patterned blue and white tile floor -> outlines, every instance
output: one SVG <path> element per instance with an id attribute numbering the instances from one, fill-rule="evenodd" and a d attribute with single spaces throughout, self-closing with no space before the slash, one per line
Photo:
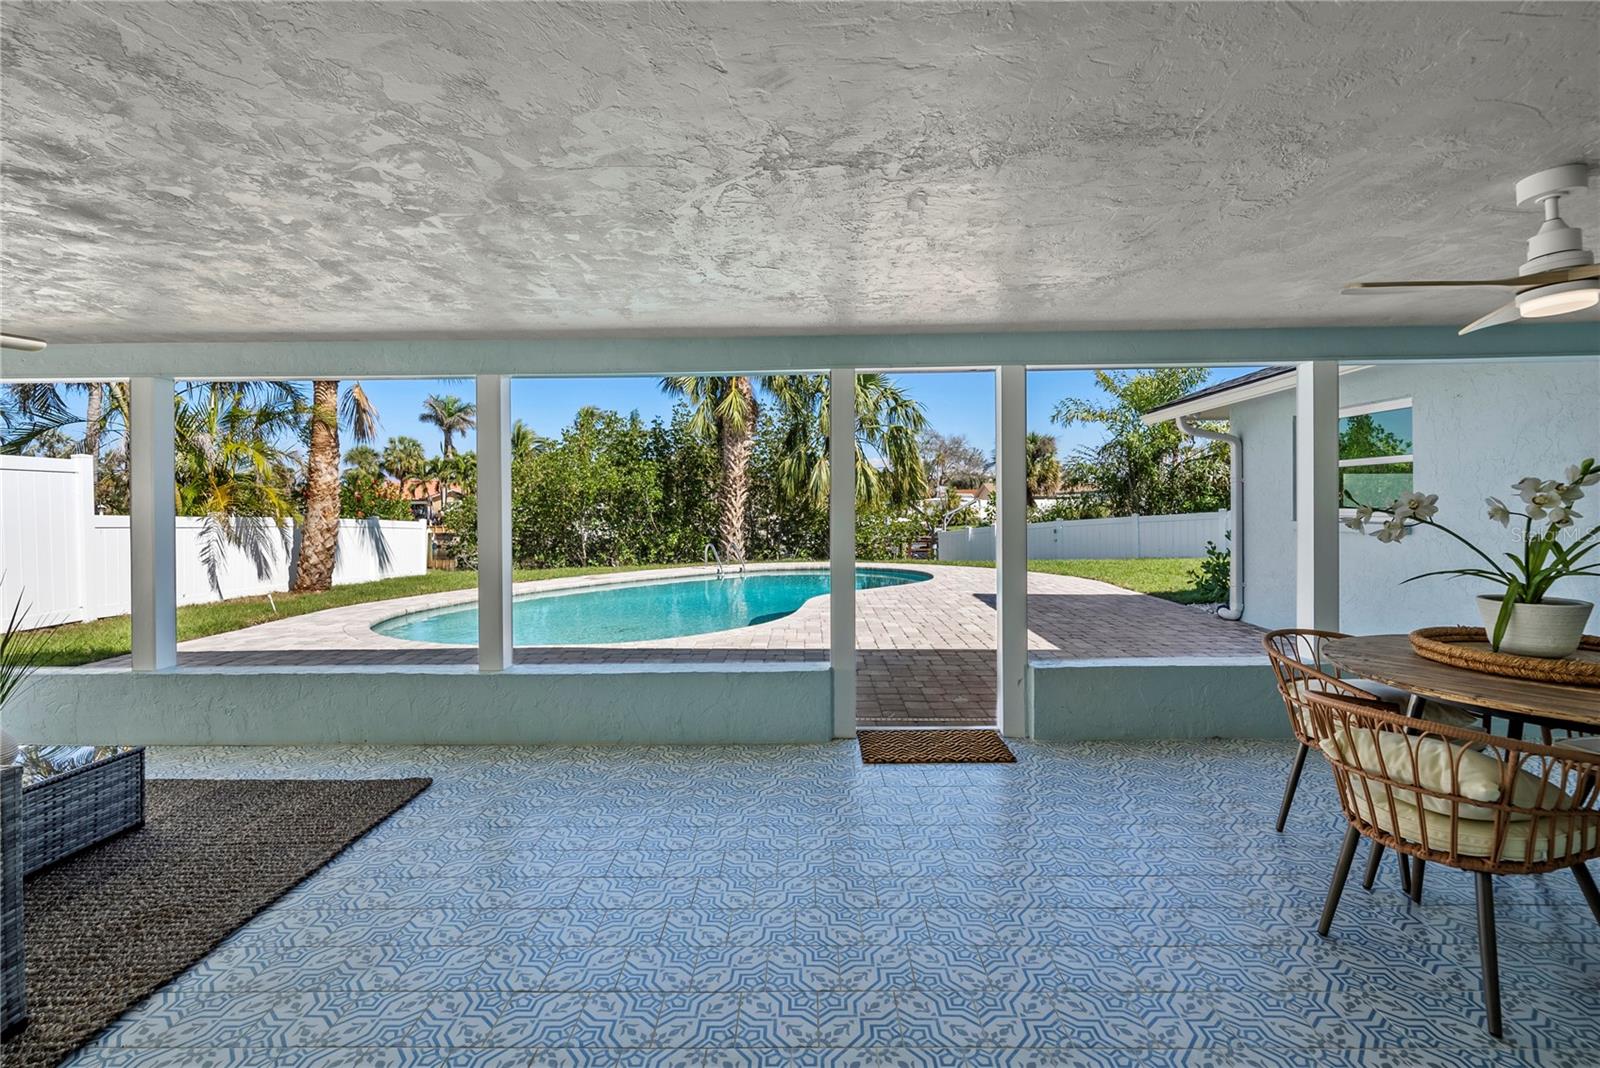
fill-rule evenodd
<path id="1" fill-rule="evenodd" d="M 70 1063 L 80 1066 L 605 1065 L 1373 1065 L 1600 1064 L 1600 934 L 1568 874 L 1498 881 L 1507 1039 L 1495 1043 L 1482 1032 L 1470 881 L 1454 872 L 1431 870 L 1421 908 L 1400 896 L 1392 864 L 1372 895 L 1351 887 L 1329 941 L 1313 930 L 1342 831 L 1326 769 L 1310 767 L 1286 836 L 1270 830 L 1291 750 L 1279 744 L 1215 742 L 1020 746 L 1016 766 L 861 767 L 853 743 L 813 747 L 693 749 L 169 749 L 152 753 L 153 776 L 434 776 L 433 788 L 245 928 L 209 958 L 129 1014 Z"/>

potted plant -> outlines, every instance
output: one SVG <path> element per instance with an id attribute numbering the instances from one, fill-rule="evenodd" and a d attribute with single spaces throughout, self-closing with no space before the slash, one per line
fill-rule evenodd
<path id="1" fill-rule="evenodd" d="M 1400 542 L 1416 524 L 1433 527 L 1462 543 L 1482 560 L 1484 566 L 1434 570 L 1413 576 L 1405 582 L 1437 575 L 1476 577 L 1499 587 L 1494 593 L 1478 595 L 1476 602 L 1493 650 L 1542 658 L 1564 658 L 1578 649 L 1593 603 L 1552 597 L 1548 593 L 1558 580 L 1576 576 L 1600 576 L 1600 559 L 1587 559 L 1600 545 L 1600 523 L 1581 534 L 1574 534 L 1575 521 L 1583 516 L 1573 507 L 1584 495 L 1583 487 L 1600 484 L 1600 465 L 1591 457 L 1567 468 L 1562 481 L 1525 477 L 1512 487 L 1520 497 L 1521 510 L 1513 509 L 1496 497 L 1485 498 L 1490 518 L 1509 528 L 1513 518 L 1522 518 L 1521 552 L 1502 554 L 1509 567 L 1436 519 L 1438 495 L 1411 492 L 1380 509 L 1361 504 L 1348 495 L 1356 513 L 1344 522 L 1353 529 L 1362 530 L 1376 517 L 1381 521 L 1373 533 L 1381 543 Z"/>

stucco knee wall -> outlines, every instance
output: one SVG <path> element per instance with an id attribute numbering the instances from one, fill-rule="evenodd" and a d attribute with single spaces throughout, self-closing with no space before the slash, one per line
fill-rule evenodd
<path id="1" fill-rule="evenodd" d="M 147 673 L 86 669 L 41 672 L 27 692 L 6 707 L 6 731 L 25 742 L 72 744 L 686 744 L 823 742 L 833 734 L 830 673 L 826 664 L 721 666 L 714 670 L 643 666 L 590 672 L 525 668 L 493 674 L 464 669 L 214 669 Z"/>
<path id="2" fill-rule="evenodd" d="M 1035 662 L 1030 669 L 1032 733 L 1037 739 L 1056 741 L 1173 738 L 1290 738 L 1285 709 L 1264 656 L 1227 658 L 1135 659 Z"/>

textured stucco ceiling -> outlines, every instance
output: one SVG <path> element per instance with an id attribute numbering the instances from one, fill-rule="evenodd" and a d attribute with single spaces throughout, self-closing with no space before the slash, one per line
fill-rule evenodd
<path id="1" fill-rule="evenodd" d="M 1512 205 L 1511 182 L 1546 165 L 1600 157 L 1600 4 L 676 4 L 31 4 L 3 3 L 3 300 L 7 328 L 56 341 L 421 336 L 489 337 L 581 332 L 864 331 L 988 326 L 1131 327 L 1463 322 L 1495 306 L 1495 291 L 1353 298 L 1337 292 L 1350 279 L 1513 272 L 1537 217 Z M 1590 190 L 1567 213 L 1600 239 L 1600 192 Z"/>

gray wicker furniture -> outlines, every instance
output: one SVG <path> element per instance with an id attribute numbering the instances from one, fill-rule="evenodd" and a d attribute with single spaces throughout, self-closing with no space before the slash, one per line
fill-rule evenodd
<path id="1" fill-rule="evenodd" d="M 43 779 L 26 786 L 22 792 L 22 830 L 23 874 L 29 875 L 108 838 L 143 825 L 145 814 L 145 748 L 136 747 Z"/>
<path id="2" fill-rule="evenodd" d="M 27 1021 L 23 927 L 23 859 L 21 847 L 21 768 L 16 766 L 0 767 L 0 1037 L 8 1037 L 23 1027 Z"/>

